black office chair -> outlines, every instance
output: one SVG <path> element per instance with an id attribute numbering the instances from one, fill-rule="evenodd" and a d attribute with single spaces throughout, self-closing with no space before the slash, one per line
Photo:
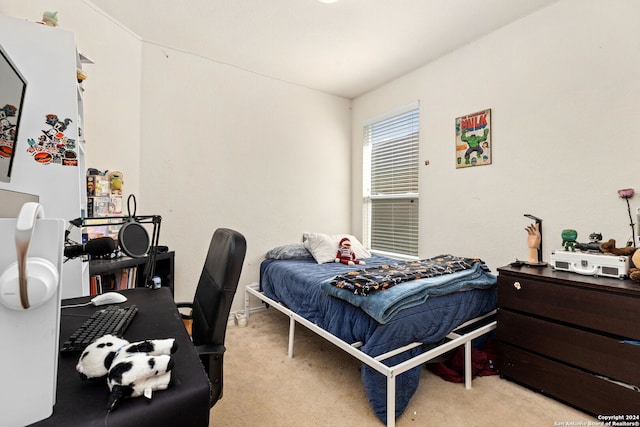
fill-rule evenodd
<path id="1" fill-rule="evenodd" d="M 226 349 L 224 345 L 227 324 L 233 299 L 237 288 L 246 252 L 246 241 L 243 235 L 236 231 L 224 228 L 218 228 L 213 234 L 203 269 L 196 290 L 193 303 L 177 303 L 178 308 L 191 308 L 191 314 L 182 314 L 183 319 L 192 319 L 191 332 L 192 340 L 211 382 L 212 390 L 211 407 L 222 397 L 223 385 L 223 357 Z"/>

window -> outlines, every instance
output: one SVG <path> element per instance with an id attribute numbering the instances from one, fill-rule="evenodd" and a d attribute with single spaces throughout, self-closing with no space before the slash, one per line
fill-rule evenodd
<path id="1" fill-rule="evenodd" d="M 418 191 L 419 111 L 417 103 L 385 117 L 373 120 L 364 126 L 364 168 L 364 240 L 368 247 L 377 251 L 418 257 L 418 222 L 419 196 Z"/>

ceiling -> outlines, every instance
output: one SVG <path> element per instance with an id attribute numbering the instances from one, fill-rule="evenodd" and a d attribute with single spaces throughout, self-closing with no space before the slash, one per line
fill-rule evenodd
<path id="1" fill-rule="evenodd" d="M 147 42 L 183 51 L 254 73 L 347 98 L 354 98 L 407 73 L 470 42 L 558 0 L 339 0 L 331 5 L 315 0 L 138 0 L 90 0 L 93 4 Z"/>

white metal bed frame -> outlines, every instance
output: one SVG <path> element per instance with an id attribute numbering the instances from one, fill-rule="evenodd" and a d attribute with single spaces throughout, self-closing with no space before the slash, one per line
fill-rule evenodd
<path id="1" fill-rule="evenodd" d="M 465 345 L 465 388 L 470 390 L 472 381 L 471 358 L 472 340 L 489 332 L 496 328 L 496 319 L 467 332 L 458 332 L 467 327 L 475 324 L 494 315 L 496 310 L 467 321 L 446 336 L 448 341 L 426 352 L 393 366 L 387 366 L 381 361 L 421 345 L 419 342 L 409 344 L 376 357 L 372 357 L 359 350 L 363 342 L 350 343 L 346 342 L 299 315 L 283 305 L 259 292 L 259 283 L 253 283 L 245 287 L 245 317 L 249 320 L 250 308 L 250 296 L 252 295 L 267 304 L 290 317 L 288 355 L 292 359 L 296 321 L 367 365 L 386 376 L 387 380 L 387 427 L 395 427 L 395 404 L 396 376 L 462 345 Z"/>

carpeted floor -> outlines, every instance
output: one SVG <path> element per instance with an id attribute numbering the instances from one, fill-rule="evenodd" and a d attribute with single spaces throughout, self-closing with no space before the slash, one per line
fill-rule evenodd
<path id="1" fill-rule="evenodd" d="M 210 425 L 215 427 L 272 426 L 383 426 L 371 409 L 360 380 L 360 362 L 298 324 L 293 358 L 287 358 L 288 325 L 289 318 L 272 309 L 252 314 L 247 327 L 230 326 L 227 333 L 225 362 L 224 395 L 211 411 Z M 587 423 L 596 419 L 582 412 L 496 376 L 474 378 L 471 390 L 466 390 L 463 384 L 450 383 L 424 369 L 419 386 L 403 415 L 395 421 L 397 427 L 414 426 L 550 426 Z"/>

